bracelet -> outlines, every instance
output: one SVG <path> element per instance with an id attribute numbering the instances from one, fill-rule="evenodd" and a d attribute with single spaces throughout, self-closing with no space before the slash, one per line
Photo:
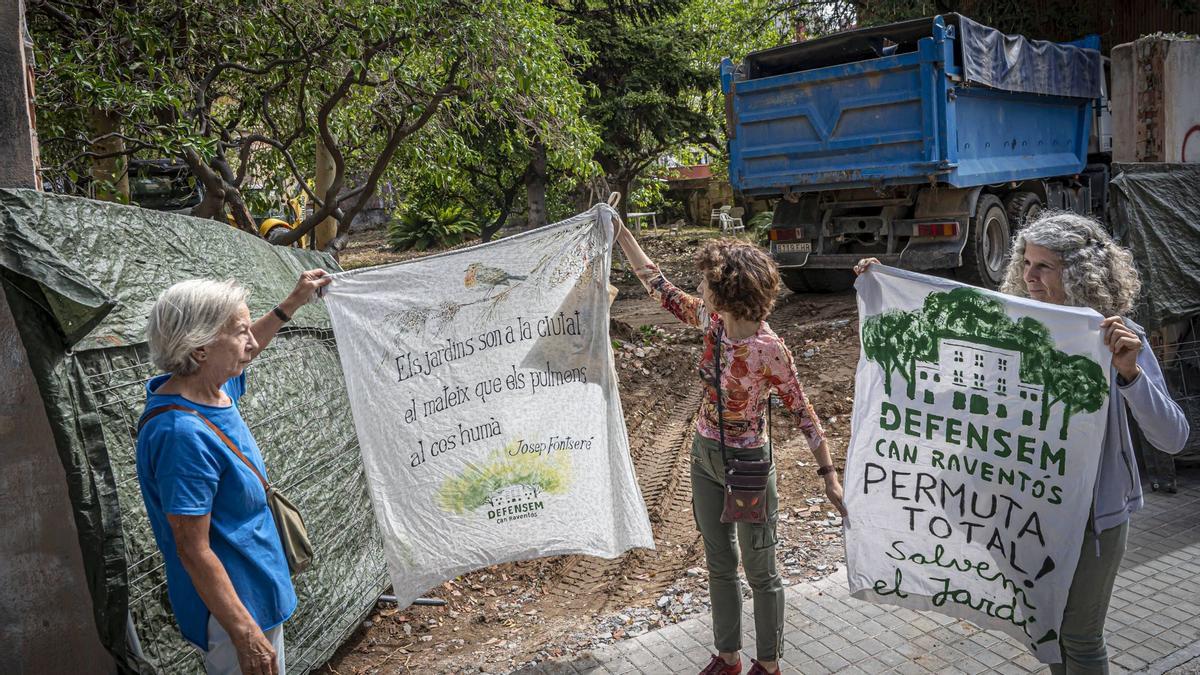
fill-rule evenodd
<path id="1" fill-rule="evenodd" d="M 272 309 L 272 312 L 281 322 L 286 323 L 290 321 L 292 318 L 277 305 Z"/>
<path id="2" fill-rule="evenodd" d="M 828 474 L 837 472 L 836 466 L 831 464 L 826 466 L 819 467 L 817 471 L 817 475 L 822 477 Z"/>

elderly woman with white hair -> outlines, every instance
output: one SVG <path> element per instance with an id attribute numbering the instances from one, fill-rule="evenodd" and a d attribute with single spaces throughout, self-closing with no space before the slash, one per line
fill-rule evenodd
<path id="1" fill-rule="evenodd" d="M 1064 662 L 1050 665 L 1052 673 L 1108 673 L 1108 657 L 1104 634 L 1104 623 L 1117 572 L 1124 554 L 1130 515 L 1143 506 L 1143 495 L 1131 438 L 1128 414 L 1132 415 L 1149 443 L 1173 455 L 1184 447 L 1190 430 L 1182 409 L 1171 399 L 1160 368 L 1150 349 L 1144 330 L 1129 318 L 1141 286 L 1131 253 L 1114 242 L 1098 222 L 1072 213 L 1053 213 L 1025 226 L 1015 236 L 1002 292 L 1053 304 L 1092 308 L 1105 317 L 1100 325 L 1111 356 L 1109 406 L 1091 512 L 1086 523 L 1078 523 L 1085 531 L 1080 559 L 1075 570 L 1061 626 L 1060 645 Z M 859 274 L 876 259 L 865 259 L 855 269 Z"/>
<path id="2" fill-rule="evenodd" d="M 204 652 L 207 673 L 273 675 L 284 673 L 283 624 L 298 604 L 287 563 L 260 477 L 268 474 L 258 447 L 238 409 L 238 400 L 246 389 L 245 366 L 267 346 L 279 329 L 331 279 L 324 269 L 305 271 L 289 296 L 261 318 L 252 321 L 246 302 L 247 291 L 233 281 L 192 280 L 176 284 L 162 293 L 151 311 L 147 333 L 153 364 L 165 373 L 148 381 L 146 406 L 137 440 L 137 472 L 154 535 L 164 558 L 169 598 L 183 636 Z"/>

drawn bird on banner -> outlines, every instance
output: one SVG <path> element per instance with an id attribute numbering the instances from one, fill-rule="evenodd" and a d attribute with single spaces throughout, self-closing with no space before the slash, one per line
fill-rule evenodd
<path id="1" fill-rule="evenodd" d="M 476 262 L 468 266 L 465 271 L 464 286 L 471 289 L 479 285 L 493 287 L 501 285 L 507 285 L 514 281 L 525 280 L 526 276 L 511 275 L 503 269 L 492 267 Z"/>

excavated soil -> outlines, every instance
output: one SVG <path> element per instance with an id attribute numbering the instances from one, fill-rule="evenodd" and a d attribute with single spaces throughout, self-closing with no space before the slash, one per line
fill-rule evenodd
<path id="1" fill-rule="evenodd" d="M 508 672 L 548 659 L 561 659 L 709 611 L 701 544 L 691 516 L 687 455 L 701 390 L 695 370 L 701 337 L 649 300 L 636 278 L 622 269 L 614 269 L 612 279 L 621 292 L 613 307 L 612 336 L 632 457 L 654 530 L 656 550 L 634 550 L 612 561 L 583 556 L 566 556 L 500 565 L 470 573 L 429 590 L 426 596 L 446 600 L 446 606 L 398 608 L 382 602 L 320 672 L 334 674 Z M 854 374 L 859 349 L 854 294 L 798 295 L 784 290 L 769 323 L 793 350 L 802 384 L 822 418 L 836 462 L 841 466 L 848 440 Z M 822 577 L 836 570 L 844 559 L 840 521 L 823 498 L 823 485 L 804 439 L 790 415 L 776 408 L 774 432 L 781 509 L 778 556 L 788 585 Z M 712 230 L 688 230 L 678 233 L 647 233 L 641 241 L 671 281 L 690 291 L 699 279 L 691 267 L 691 253 Z M 342 256 L 345 267 L 357 267 L 394 259 L 368 239 Z"/>

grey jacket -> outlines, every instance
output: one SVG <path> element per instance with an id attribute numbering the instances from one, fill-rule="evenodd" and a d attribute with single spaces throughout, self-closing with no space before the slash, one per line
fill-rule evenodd
<path id="1" fill-rule="evenodd" d="M 1127 319 L 1126 324 L 1141 336 L 1143 347 L 1136 361 L 1142 372 L 1131 382 L 1119 385 L 1115 371 L 1110 369 L 1110 401 L 1099 469 L 1094 495 L 1092 528 L 1096 534 L 1126 522 L 1132 513 L 1143 507 L 1143 494 L 1132 442 L 1126 407 L 1137 422 L 1146 440 L 1157 449 L 1172 454 L 1180 452 L 1188 440 L 1190 429 L 1184 413 L 1168 392 L 1161 369 L 1147 341 L 1144 329 Z"/>

